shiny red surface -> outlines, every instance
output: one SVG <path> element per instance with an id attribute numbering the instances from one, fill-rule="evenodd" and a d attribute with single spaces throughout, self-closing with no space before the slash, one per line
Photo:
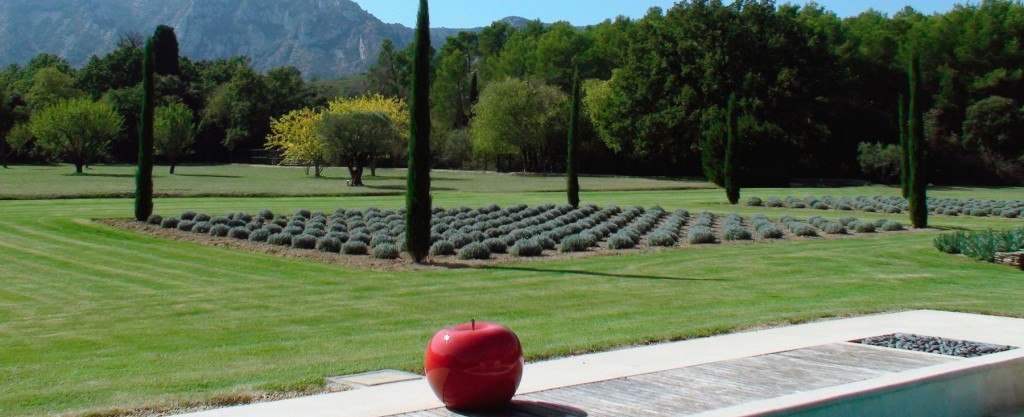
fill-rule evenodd
<path id="1" fill-rule="evenodd" d="M 439 331 L 431 340 L 426 352 L 425 363 L 426 376 L 434 392 L 448 408 L 459 410 L 483 410 L 501 407 L 509 403 L 516 391 L 521 380 L 524 364 L 521 346 L 518 338 L 511 330 L 497 323 L 477 322 L 474 329 L 472 323 L 465 323 Z"/>

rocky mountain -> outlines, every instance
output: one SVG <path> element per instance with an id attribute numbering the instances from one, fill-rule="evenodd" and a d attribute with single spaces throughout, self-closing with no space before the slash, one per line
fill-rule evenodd
<path id="1" fill-rule="evenodd" d="M 84 65 L 92 55 L 103 55 L 112 50 L 121 36 L 131 32 L 149 35 L 158 24 L 165 24 L 174 27 L 179 40 L 181 54 L 195 60 L 245 55 L 251 57 L 255 68 L 262 71 L 279 66 L 295 66 L 308 76 L 330 77 L 362 73 L 376 60 L 382 40 L 390 37 L 400 48 L 412 40 L 413 30 L 402 25 L 384 23 L 350 0 L 1 0 L 0 5 L 0 65 L 23 64 L 40 53 L 52 53 L 66 58 L 74 66 Z M 443 42 L 447 36 L 457 33 L 458 29 L 436 29 L 431 32 L 435 43 Z"/>

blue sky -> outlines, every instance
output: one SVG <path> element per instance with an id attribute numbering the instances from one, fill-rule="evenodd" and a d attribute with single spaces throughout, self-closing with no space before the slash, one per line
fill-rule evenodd
<path id="1" fill-rule="evenodd" d="M 575 25 L 588 25 L 621 15 L 636 18 L 642 17 L 651 6 L 670 8 L 676 2 L 669 0 L 435 0 L 430 0 L 431 26 L 436 27 L 464 28 L 485 26 L 496 20 L 509 16 L 518 16 L 550 22 L 566 20 Z M 955 4 L 964 4 L 962 0 L 817 0 L 819 4 L 843 17 L 855 15 L 870 8 L 882 11 L 890 15 L 907 4 L 926 14 L 949 11 Z M 414 25 L 418 0 L 355 0 L 365 9 L 387 23 L 400 23 L 410 27 Z M 779 0 L 777 4 L 783 4 L 785 0 Z M 804 4 L 802 0 L 793 3 Z"/>

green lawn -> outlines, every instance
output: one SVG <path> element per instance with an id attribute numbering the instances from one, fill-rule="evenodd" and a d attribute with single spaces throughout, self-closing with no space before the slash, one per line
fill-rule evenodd
<path id="1" fill-rule="evenodd" d="M 788 241 L 768 244 L 724 245 L 577 260 L 545 261 L 477 269 L 438 269 L 414 272 L 349 271 L 338 266 L 160 239 L 99 224 L 89 219 L 131 216 L 133 205 L 129 199 L 0 200 L 0 376 L 0 416 L 80 414 L 126 408 L 207 400 L 232 393 L 303 388 L 328 376 L 390 368 L 420 371 L 425 344 L 437 328 L 471 319 L 501 321 L 519 333 L 529 360 L 647 342 L 689 338 L 759 326 L 884 311 L 929 308 L 1024 317 L 1024 272 L 943 254 L 932 248 L 933 232 L 856 239 Z M 212 213 L 270 208 L 276 212 L 368 207 L 396 208 L 404 204 L 401 196 L 202 198 L 160 198 L 154 211 L 169 216 L 190 208 Z M 434 202 L 441 206 L 561 202 L 565 196 L 547 191 L 562 179 L 497 175 L 437 173 L 471 178 L 457 184 L 475 184 L 459 191 L 435 190 Z M 836 218 L 849 213 L 734 207 L 724 204 L 724 191 L 700 190 L 584 191 L 583 202 L 704 210 Z M 745 196 L 894 194 L 899 191 L 884 186 L 834 189 L 743 190 Z M 976 229 L 1020 227 L 1022 220 L 932 217 L 935 226 Z M 962 189 L 934 192 L 986 198 L 1019 197 L 1021 189 Z M 242 183 L 276 181 L 281 190 L 288 181 L 250 179 L 247 169 L 236 167 L 185 167 L 180 170 L 244 170 Z M 203 177 L 207 188 L 229 187 L 232 178 Z M 864 219 L 905 217 L 855 213 Z M 624 182 L 662 183 L 655 180 L 615 179 Z M 488 183 L 492 192 L 475 192 Z M 311 179 L 292 189 L 318 183 Z"/>
<path id="2" fill-rule="evenodd" d="M 402 169 L 377 169 L 377 177 L 371 176 L 368 167 L 364 174 L 365 187 L 348 187 L 345 183 L 350 178 L 345 168 L 328 168 L 319 179 L 307 174 L 303 167 L 234 165 L 213 165 L 191 166 L 177 166 L 175 175 L 170 175 L 166 166 L 154 168 L 155 192 L 157 196 L 181 197 L 247 197 L 381 195 L 405 193 L 406 171 Z M 74 166 L 61 164 L 49 166 L 13 166 L 9 169 L 0 169 L 0 199 L 133 197 L 135 188 L 135 166 L 119 165 L 99 165 L 90 167 L 81 175 L 74 174 Z M 490 174 L 454 171 L 434 171 L 432 185 L 435 191 L 452 191 L 487 192 L 562 191 L 565 186 L 565 177 L 512 174 Z M 665 180 L 619 177 L 584 177 L 580 178 L 582 188 L 592 190 L 649 190 L 706 188 L 710 185 L 702 181 Z"/>

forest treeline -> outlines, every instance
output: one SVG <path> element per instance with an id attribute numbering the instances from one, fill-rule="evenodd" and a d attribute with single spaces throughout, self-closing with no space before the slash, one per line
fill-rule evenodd
<path id="1" fill-rule="evenodd" d="M 891 183 L 899 178 L 898 96 L 908 91 L 907 69 L 912 50 L 921 57 L 927 180 L 936 183 L 1024 183 L 1024 49 L 1024 6 L 1012 0 L 988 0 L 928 16 L 907 7 L 890 17 L 872 10 L 844 19 L 814 3 L 798 6 L 767 1 L 739 0 L 728 4 L 711 0 L 684 1 L 666 10 L 653 8 L 641 19 L 619 18 L 581 29 L 566 23 L 532 22 L 518 29 L 499 21 L 477 32 L 462 32 L 434 48 L 432 100 L 434 167 L 564 172 L 569 93 L 575 66 L 583 79 L 583 122 L 577 149 L 581 173 L 681 176 L 703 175 L 720 183 L 727 128 L 726 109 L 729 96 L 734 93 L 739 138 L 735 151 L 742 186 L 785 184 L 795 177 L 864 178 Z M 200 162 L 237 161 L 247 150 L 264 148 L 271 120 L 298 108 L 322 109 L 331 98 L 374 93 L 406 99 L 411 81 L 411 50 L 385 40 L 377 63 L 366 75 L 345 79 L 308 81 L 294 68 L 278 68 L 259 75 L 245 57 L 193 62 L 182 56 L 180 75 L 159 78 L 157 86 L 161 100 L 185 103 L 200 122 L 193 159 Z M 61 58 L 43 54 L 24 66 L 13 65 L 0 72 L 2 88 L 0 130 L 7 132 L 30 117 L 34 110 L 67 96 L 81 95 L 109 102 L 129 124 L 108 155 L 115 162 L 133 162 L 132 126 L 141 100 L 141 41 L 126 36 L 110 55 L 94 58 L 82 69 L 71 68 Z M 19 159 L 34 158 L 22 148 Z"/>

